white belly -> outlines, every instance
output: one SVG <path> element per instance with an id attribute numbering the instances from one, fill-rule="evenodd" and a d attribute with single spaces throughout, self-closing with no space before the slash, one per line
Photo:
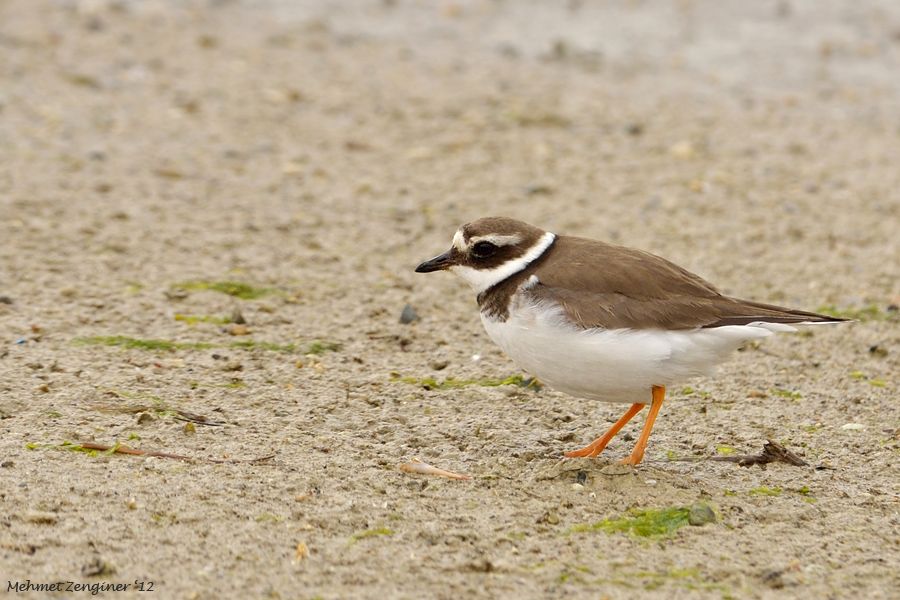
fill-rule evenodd
<path id="1" fill-rule="evenodd" d="M 616 330 L 592 329 L 586 330 L 567 324 L 561 308 L 522 301 L 522 296 L 511 302 L 508 320 L 501 322 L 482 315 L 482 321 L 488 334 L 516 364 L 553 388 L 574 396 L 609 402 L 649 402 L 652 385 L 669 386 L 695 376 L 708 374 L 734 350 L 747 340 L 771 335 L 772 331 L 767 324 L 757 324 L 677 331 L 620 329 Z"/>

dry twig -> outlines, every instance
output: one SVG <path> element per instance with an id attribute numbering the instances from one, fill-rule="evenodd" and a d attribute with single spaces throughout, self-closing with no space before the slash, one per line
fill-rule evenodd
<path id="1" fill-rule="evenodd" d="M 131 405 L 121 406 L 102 404 L 92 404 L 91 408 L 102 412 L 131 414 L 135 414 L 145 412 L 149 413 L 153 412 L 160 413 L 173 413 L 175 419 L 190 422 L 201 425 L 212 426 L 223 426 L 224 422 L 212 421 L 206 416 L 164 406 L 136 405 Z"/>
<path id="2" fill-rule="evenodd" d="M 122 444 L 116 444 L 112 446 L 90 442 L 83 442 L 81 443 L 72 444 L 73 448 L 80 448 L 86 450 L 94 450 L 103 452 L 116 453 L 138 456 L 165 458 L 190 462 L 206 462 L 218 464 L 237 464 L 241 463 L 252 464 L 257 464 L 271 460 L 275 456 L 274 454 L 258 458 L 242 460 L 234 459 L 225 459 L 197 458 L 181 455 L 162 452 L 141 450 L 132 448 Z"/>
<path id="3" fill-rule="evenodd" d="M 806 462 L 796 454 L 775 441 L 767 440 L 767 442 L 762 450 L 759 454 L 699 457 L 672 459 L 678 461 L 697 461 L 708 460 L 730 462 L 734 462 L 741 466 L 746 467 L 757 465 L 762 466 L 774 462 L 781 462 L 796 466 L 809 466 Z"/>
<path id="4" fill-rule="evenodd" d="M 470 480 L 472 476 L 456 473 L 435 467 L 423 462 L 419 458 L 414 458 L 411 462 L 400 465 L 399 469 L 404 472 L 439 476 L 457 480 Z"/>

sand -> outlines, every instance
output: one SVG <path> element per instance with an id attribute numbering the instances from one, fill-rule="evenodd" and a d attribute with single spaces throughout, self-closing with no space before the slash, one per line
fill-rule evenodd
<path id="1" fill-rule="evenodd" d="M 900 225 L 900 10 L 892 2 L 566 2 L 153 2 L 6 0 L 0 11 L 0 585 L 120 585 L 104 597 L 205 598 L 889 598 L 900 586 L 898 451 Z M 619 416 L 624 407 L 582 401 L 546 388 L 480 385 L 524 374 L 485 337 L 470 290 L 450 274 L 416 275 L 415 264 L 444 250 L 458 224 L 490 214 L 515 216 L 557 232 L 595 237 L 656 252 L 708 278 L 729 294 L 814 310 L 829 306 L 859 321 L 770 339 L 735 355 L 717 376 L 672 389 L 640 468 L 620 467 L 643 421 L 637 418 L 598 460 L 560 461 L 561 453 L 589 442 Z M 697 505 L 712 507 L 716 521 L 648 538 L 608 528 L 639 512 Z M 745 467 L 706 458 L 758 452 L 768 438 L 779 441 L 810 464 Z M 65 442 L 126 446 L 195 459 L 76 452 Z M 400 471 L 414 457 L 473 478 L 464 482 Z M 427 378 L 472 383 L 451 389 L 424 389 Z M 137 347 L 112 346 L 113 336 L 145 341 Z M 398 322 L 407 303 L 420 319 Z M 146 349 L 148 339 L 179 344 Z M 35 590 L 15 597 L 49 597 Z"/>

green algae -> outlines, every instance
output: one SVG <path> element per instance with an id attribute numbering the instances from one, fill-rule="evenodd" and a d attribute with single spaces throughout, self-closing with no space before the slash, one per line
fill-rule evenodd
<path id="1" fill-rule="evenodd" d="M 223 325 L 232 323 L 233 319 L 227 316 L 205 315 L 192 315 L 177 313 L 173 317 L 177 321 L 183 322 L 189 325 L 195 325 L 199 323 L 206 323 L 210 324 Z"/>
<path id="2" fill-rule="evenodd" d="M 393 536 L 395 532 L 391 528 L 381 527 L 382 528 L 369 529 L 354 533 L 350 538 L 349 544 L 354 544 L 359 541 L 372 538 L 386 536 Z"/>
<path id="3" fill-rule="evenodd" d="M 113 336 L 93 336 L 76 338 L 73 342 L 79 345 L 98 345 L 122 347 L 129 349 L 136 349 L 152 351 L 171 351 L 185 349 L 197 350 L 198 349 L 207 349 L 215 347 L 213 344 L 204 342 L 177 342 L 169 340 L 159 339 L 142 339 L 118 335 Z"/>
<path id="4" fill-rule="evenodd" d="M 179 288 L 190 291 L 214 291 L 244 300 L 251 300 L 260 298 L 269 295 L 280 293 L 279 291 L 273 288 L 259 287 L 243 282 L 226 280 L 221 281 L 201 280 L 192 280 L 177 284 L 173 287 Z"/>
<path id="5" fill-rule="evenodd" d="M 534 389 L 540 389 L 540 384 L 535 378 L 527 378 L 521 375 L 515 375 L 501 379 L 494 378 L 472 379 L 463 379 L 449 378 L 439 381 L 432 377 L 419 378 L 413 377 L 404 377 L 392 372 L 391 377 L 392 381 L 405 383 L 422 387 L 429 390 L 439 390 L 458 389 L 472 386 L 489 387 L 495 387 L 511 385 Z"/>
<path id="6" fill-rule="evenodd" d="M 631 509 L 625 516 L 605 519 L 598 522 L 587 524 L 578 524 L 569 529 L 568 534 L 576 534 L 600 531 L 608 533 L 626 533 L 636 537 L 654 538 L 671 536 L 679 529 L 689 524 L 690 507 L 670 507 L 661 509 Z"/>
<path id="7" fill-rule="evenodd" d="M 222 344 L 206 342 L 179 342 L 162 339 L 145 339 L 117 335 L 113 336 L 95 336 L 75 338 L 74 343 L 80 345 L 99 345 L 151 351 L 202 350 L 217 348 L 227 348 L 252 350 L 257 349 L 275 352 L 298 352 L 316 355 L 339 350 L 341 346 L 339 343 L 316 340 L 305 346 L 292 343 L 282 344 L 270 342 L 251 340 L 243 340 Z"/>
<path id="8" fill-rule="evenodd" d="M 861 321 L 882 321 L 896 318 L 897 312 L 886 310 L 875 304 L 871 304 L 861 307 L 856 307 L 840 308 L 834 305 L 824 305 L 819 307 L 815 312 L 833 317 Z"/>

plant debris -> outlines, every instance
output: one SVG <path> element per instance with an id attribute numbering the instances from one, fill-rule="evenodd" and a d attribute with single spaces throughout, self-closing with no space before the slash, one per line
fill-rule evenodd
<path id="1" fill-rule="evenodd" d="M 689 462 L 707 460 L 733 462 L 743 467 L 758 465 L 762 467 L 772 462 L 781 462 L 795 466 L 809 466 L 806 462 L 796 454 L 778 443 L 768 439 L 762 450 L 759 454 L 740 455 L 735 454 L 701 457 L 675 458 L 668 458 L 672 461 L 685 461 Z"/>
<path id="2" fill-rule="evenodd" d="M 472 476 L 456 473 L 438 468 L 423 462 L 418 458 L 413 458 L 411 462 L 400 465 L 399 469 L 406 473 L 412 473 L 438 476 L 458 480 L 470 480 Z"/>
<path id="3" fill-rule="evenodd" d="M 91 442 L 85 442 L 75 443 L 66 441 L 59 445 L 47 445 L 42 447 L 67 450 L 75 452 L 82 452 L 93 456 L 119 454 L 172 459 L 187 462 L 204 462 L 216 464 L 261 464 L 274 458 L 276 454 L 250 459 L 223 459 L 199 458 L 163 452 L 136 449 L 117 442 L 113 446 Z M 26 448 L 32 450 L 42 448 L 39 444 L 29 443 Z"/>
<path id="4" fill-rule="evenodd" d="M 723 461 L 736 462 L 743 467 L 748 467 L 754 465 L 764 465 L 774 462 L 781 462 L 795 466 L 809 466 L 806 462 L 796 454 L 775 441 L 768 440 L 760 454 L 756 455 L 732 455 L 711 457 L 712 460 L 719 460 Z"/>
<path id="5" fill-rule="evenodd" d="M 349 544 L 351 545 L 361 540 L 377 537 L 394 535 L 394 531 L 385 527 L 365 530 L 353 534 L 350 538 Z"/>
<path id="6" fill-rule="evenodd" d="M 76 338 L 73 342 L 80 345 L 102 345 L 123 347 L 129 349 L 136 349 L 156 351 L 171 351 L 183 349 L 197 350 L 200 349 L 209 349 L 215 347 L 214 344 L 203 342 L 177 342 L 168 340 L 156 339 L 141 339 L 118 335 L 113 336 L 95 336 Z"/>
<path id="7" fill-rule="evenodd" d="M 698 503 L 690 507 L 673 507 L 661 509 L 631 509 L 625 516 L 605 519 L 596 523 L 575 525 L 568 532 L 569 534 L 602 531 L 609 533 L 624 532 L 637 537 L 669 537 L 679 529 L 690 524 L 700 525 L 715 521 L 715 515 L 711 509 L 703 510 L 704 505 Z M 692 522 L 691 516 L 692 512 L 696 515 Z M 698 516 L 702 510 L 703 519 Z M 712 520 L 708 517 L 712 513 Z"/>
<path id="8" fill-rule="evenodd" d="M 340 343 L 317 340 L 312 341 L 305 347 L 294 343 L 282 344 L 252 340 L 243 340 L 220 344 L 205 342 L 178 342 L 160 339 L 142 339 L 118 335 L 114 336 L 95 336 L 75 338 L 74 343 L 80 345 L 103 345 L 151 351 L 202 350 L 217 348 L 252 349 L 261 349 L 269 351 L 290 353 L 297 352 L 316 355 L 339 350 L 341 346 Z"/>
<path id="9" fill-rule="evenodd" d="M 173 316 L 176 321 L 184 322 L 190 325 L 195 325 L 199 323 L 206 323 L 220 325 L 230 324 L 235 322 L 233 318 L 213 315 L 192 315 L 177 313 Z"/>
<path id="10" fill-rule="evenodd" d="M 249 300 L 257 299 L 269 295 L 278 293 L 280 291 L 272 288 L 258 287 L 243 282 L 233 281 L 220 281 L 195 280 L 179 283 L 173 287 L 191 291 L 202 291 L 209 290 L 214 291 L 235 297 L 240 299 Z"/>
<path id="11" fill-rule="evenodd" d="M 130 414 L 141 414 L 151 418 L 149 413 L 156 413 L 160 416 L 165 416 L 170 415 L 179 420 L 201 425 L 212 426 L 221 426 L 225 424 L 224 422 L 210 420 L 208 417 L 186 411 L 170 408 L 160 403 L 155 406 L 145 405 L 133 405 L 121 406 L 106 404 L 94 404 L 89 407 L 102 412 Z M 110 391 L 110 394 L 120 395 L 118 392 Z M 140 424 L 143 420 L 139 416 L 138 423 Z"/>
<path id="12" fill-rule="evenodd" d="M 432 377 L 419 378 L 402 376 L 398 373 L 391 373 L 391 381 L 399 382 L 421 386 L 427 390 L 436 390 L 457 389 L 472 386 L 495 387 L 511 385 L 538 390 L 542 387 L 536 378 L 515 375 L 502 379 L 489 378 L 472 380 L 449 378 L 439 381 Z"/>

